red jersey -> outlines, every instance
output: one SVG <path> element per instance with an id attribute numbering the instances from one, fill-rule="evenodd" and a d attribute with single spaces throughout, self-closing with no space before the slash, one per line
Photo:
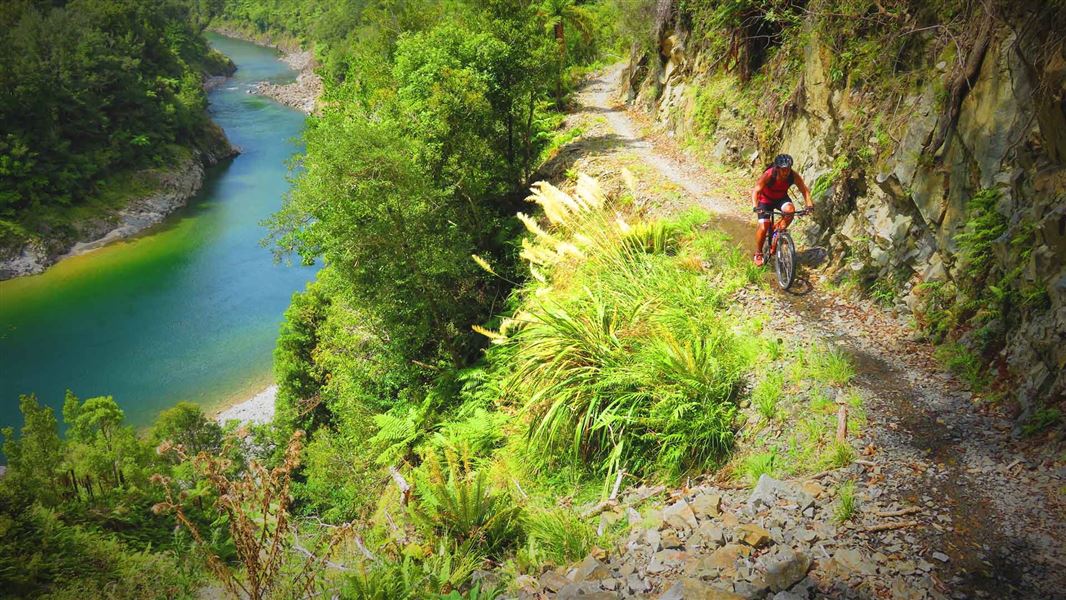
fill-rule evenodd
<path id="1" fill-rule="evenodd" d="M 760 192 L 759 197 L 761 203 L 770 203 L 782 200 L 786 198 L 790 187 L 793 183 L 794 175 L 790 172 L 789 176 L 784 178 L 775 178 L 773 172 L 775 168 L 771 167 L 764 172 L 763 177 L 770 173 L 770 179 L 768 184 L 764 186 Z"/>

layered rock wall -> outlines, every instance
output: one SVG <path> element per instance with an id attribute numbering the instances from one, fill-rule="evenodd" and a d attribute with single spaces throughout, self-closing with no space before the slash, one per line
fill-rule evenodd
<path id="1" fill-rule="evenodd" d="M 869 132 L 868 151 L 855 142 L 854 127 L 871 107 L 867 95 L 834 82 L 828 66 L 832 59 L 814 35 L 802 55 L 802 72 L 781 122 L 736 124 L 739 112 L 725 105 L 713 131 L 695 132 L 701 95 L 722 87 L 718 57 L 686 47 L 689 34 L 677 27 L 663 35 L 657 57 L 634 55 L 624 76 L 622 94 L 631 103 L 651 111 L 660 125 L 682 136 L 701 132 L 714 159 L 758 170 L 776 152 L 792 153 L 805 180 L 819 192 L 816 201 L 825 208 L 806 232 L 809 243 L 826 245 L 832 259 L 827 270 L 836 278 L 851 272 L 891 293 L 885 295 L 894 310 L 912 313 L 920 323 L 928 317 L 933 287 L 945 303 L 973 300 L 960 290 L 970 284 L 960 240 L 974 214 L 974 197 L 996 197 L 994 209 L 1006 228 L 991 245 L 993 278 L 975 283 L 1005 297 L 1001 314 L 981 315 L 958 324 L 949 337 L 983 353 L 983 368 L 994 372 L 1001 389 L 1017 398 L 1023 422 L 1039 410 L 1063 401 L 1066 390 L 1066 98 L 1066 60 L 1059 54 L 1035 68 L 1031 50 L 1039 40 L 1019 40 L 1008 26 L 996 30 L 972 87 L 961 103 L 956 128 L 934 155 L 925 150 L 946 117 L 942 109 L 950 68 L 942 61 L 929 71 L 921 87 L 898 95 L 892 121 L 901 125 L 882 133 Z M 760 148 L 758 132 L 770 130 L 774 141 Z M 867 152 L 865 161 L 854 161 L 854 154 Z"/>

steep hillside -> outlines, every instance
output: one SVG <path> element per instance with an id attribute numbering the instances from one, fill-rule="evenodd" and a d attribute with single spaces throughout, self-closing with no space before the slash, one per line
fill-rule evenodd
<path id="1" fill-rule="evenodd" d="M 1012 397 L 1020 410 L 1019 429 L 1034 430 L 1060 419 L 1066 381 L 1066 183 L 1066 111 L 1063 104 L 1066 69 L 1060 32 L 1066 13 L 1057 3 L 996 3 L 950 7 L 900 1 L 869 4 L 850 1 L 692 4 L 664 1 L 643 7 L 655 31 L 636 32 L 622 93 L 704 158 L 758 171 L 778 152 L 791 153 L 823 209 L 805 232 L 809 243 L 822 245 L 830 252 L 826 273 L 834 283 L 857 283 L 889 309 L 907 314 L 932 341 L 941 344 L 940 356 L 991 398 Z"/>

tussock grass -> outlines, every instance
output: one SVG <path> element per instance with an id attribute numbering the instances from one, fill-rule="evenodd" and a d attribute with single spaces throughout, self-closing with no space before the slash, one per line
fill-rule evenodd
<path id="1" fill-rule="evenodd" d="M 772 420 L 777 416 L 778 410 L 778 404 L 783 392 L 784 379 L 781 373 L 777 372 L 771 372 L 757 384 L 752 393 L 752 401 L 761 415 L 768 420 Z"/>
<path id="2" fill-rule="evenodd" d="M 742 461 L 740 475 L 747 480 L 753 485 L 758 482 L 759 478 L 764 474 L 774 477 L 778 475 L 779 468 L 778 454 L 774 451 L 766 452 L 749 455 Z"/>
<path id="3" fill-rule="evenodd" d="M 855 453 L 851 446 L 846 442 L 834 442 L 831 447 L 826 459 L 827 466 L 834 468 L 842 468 L 851 464 L 855 457 Z"/>
<path id="4" fill-rule="evenodd" d="M 803 354 L 803 364 L 808 376 L 816 381 L 840 387 L 848 385 L 855 376 L 856 372 L 851 360 L 841 351 L 835 348 L 813 347 Z"/>
<path id="5" fill-rule="evenodd" d="M 522 255 L 530 264 L 534 278 L 525 290 L 512 327 L 505 340 L 494 339 L 509 366 L 504 395 L 512 399 L 527 424 L 528 443 L 540 453 L 546 466 L 562 462 L 584 465 L 609 481 L 617 470 L 674 477 L 687 470 L 719 464 L 731 449 L 737 397 L 755 351 L 753 344 L 734 333 L 734 323 L 725 311 L 731 293 L 748 284 L 747 263 L 722 235 L 697 231 L 708 216 L 694 211 L 669 221 L 630 224 L 609 212 L 596 182 L 581 174 L 573 196 L 546 184 L 536 184 L 531 199 L 543 208 L 547 226 L 520 215 L 531 235 L 523 243 Z"/>
<path id="6" fill-rule="evenodd" d="M 853 518 L 858 509 L 858 501 L 855 495 L 855 482 L 850 480 L 841 484 L 837 489 L 837 501 L 834 507 L 834 519 L 839 523 L 845 522 Z"/>
<path id="7" fill-rule="evenodd" d="M 528 546 L 520 551 L 525 553 L 522 559 L 532 564 L 549 564 L 562 565 L 585 558 L 591 550 L 597 539 L 596 533 L 592 526 L 582 520 L 571 510 L 564 508 L 551 508 L 532 511 L 526 516 L 526 529 L 529 535 Z"/>

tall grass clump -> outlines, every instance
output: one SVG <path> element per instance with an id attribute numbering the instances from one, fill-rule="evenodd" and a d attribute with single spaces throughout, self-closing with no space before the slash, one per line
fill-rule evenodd
<path id="1" fill-rule="evenodd" d="M 808 375 L 817 381 L 841 387 L 848 385 L 856 374 L 855 367 L 849 357 L 841 350 L 834 348 L 811 347 L 803 354 L 803 362 Z"/>
<path id="2" fill-rule="evenodd" d="M 576 513 L 566 508 L 552 508 L 533 511 L 527 514 L 525 527 L 529 537 L 529 544 L 526 550 L 527 558 L 538 564 L 548 563 L 562 565 L 579 560 L 589 554 L 595 544 L 597 538 L 595 530 L 587 523 L 580 519 Z"/>
<path id="3" fill-rule="evenodd" d="M 777 414 L 778 410 L 777 406 L 782 394 L 784 381 L 783 375 L 779 372 L 772 372 L 758 383 L 752 393 L 752 400 L 754 405 L 762 416 L 768 420 L 772 420 Z"/>
<path id="4" fill-rule="evenodd" d="M 850 480 L 841 484 L 837 489 L 837 502 L 834 508 L 834 519 L 839 523 L 845 522 L 853 518 L 858 509 L 858 501 L 855 494 L 855 482 Z"/>
<path id="5" fill-rule="evenodd" d="M 630 224 L 610 211 L 596 181 L 581 174 L 572 196 L 546 183 L 535 184 L 531 200 L 541 206 L 548 223 L 546 228 L 526 215 L 518 215 L 531 234 L 523 243 L 522 256 L 529 262 L 532 280 L 519 295 L 519 308 L 499 333 L 488 332 L 508 362 L 503 396 L 515 404 L 524 420 L 530 445 L 547 465 L 567 460 L 610 478 L 620 469 L 636 474 L 675 477 L 687 470 L 720 463 L 732 446 L 737 395 L 754 351 L 733 332 L 733 322 L 723 309 L 730 295 L 748 282 L 736 252 L 714 234 L 696 230 L 708 217 L 689 213 L 672 221 Z"/>

